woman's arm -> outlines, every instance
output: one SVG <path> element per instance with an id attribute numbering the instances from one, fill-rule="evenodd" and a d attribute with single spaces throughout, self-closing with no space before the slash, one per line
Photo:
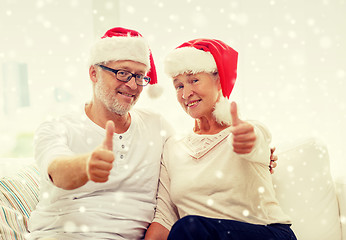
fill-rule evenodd
<path id="1" fill-rule="evenodd" d="M 166 160 L 168 161 L 170 158 L 175 156 L 175 154 L 170 152 L 174 152 L 174 148 L 171 147 L 176 143 L 173 138 L 169 140 L 165 144 L 161 161 L 160 176 L 158 188 L 157 200 L 157 204 L 154 218 L 145 235 L 145 240 L 166 240 L 169 234 L 170 229 L 173 224 L 179 219 L 179 214 L 177 209 L 175 205 L 172 201 L 170 195 L 170 176 L 169 176 L 166 164 Z"/>
<path id="2" fill-rule="evenodd" d="M 166 240 L 169 234 L 169 230 L 160 224 L 156 222 L 153 222 L 149 227 L 147 231 L 145 236 L 145 240 Z"/>

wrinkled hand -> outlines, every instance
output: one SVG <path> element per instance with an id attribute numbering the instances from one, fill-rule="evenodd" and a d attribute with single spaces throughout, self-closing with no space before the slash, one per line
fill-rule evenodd
<path id="1" fill-rule="evenodd" d="M 93 151 L 90 155 L 87 161 L 86 171 L 89 180 L 96 182 L 107 182 L 111 170 L 113 166 L 113 162 L 115 158 L 113 151 L 113 137 L 115 128 L 113 120 L 106 123 L 106 136 L 102 144 Z"/>
<path id="2" fill-rule="evenodd" d="M 276 155 L 274 155 L 274 151 L 276 150 L 275 146 L 274 148 L 269 149 L 271 150 L 270 161 L 269 169 L 271 174 L 275 173 L 274 172 L 274 167 L 275 169 L 277 165 L 276 161 L 278 160 L 278 156 Z"/>
<path id="3" fill-rule="evenodd" d="M 255 144 L 256 138 L 256 137 L 253 126 L 247 122 L 241 120 L 238 116 L 237 108 L 237 104 L 233 101 L 231 104 L 231 111 L 232 123 L 231 132 L 233 136 L 233 151 L 238 154 L 246 154 L 251 152 Z"/>

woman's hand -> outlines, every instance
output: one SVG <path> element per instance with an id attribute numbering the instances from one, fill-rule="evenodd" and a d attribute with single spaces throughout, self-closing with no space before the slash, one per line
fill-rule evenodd
<path id="1" fill-rule="evenodd" d="M 255 132 L 254 131 L 254 127 L 249 123 L 240 119 L 239 119 L 237 111 L 237 105 L 234 101 L 231 104 L 231 113 L 232 121 L 231 132 L 233 136 L 233 151 L 238 154 L 246 154 L 251 152 L 255 144 L 256 138 Z"/>

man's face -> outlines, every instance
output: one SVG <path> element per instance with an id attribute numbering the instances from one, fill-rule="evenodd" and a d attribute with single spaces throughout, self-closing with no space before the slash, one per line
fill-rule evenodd
<path id="1" fill-rule="evenodd" d="M 122 115 L 126 114 L 137 101 L 139 96 L 143 89 L 143 87 L 136 84 L 134 76 L 129 82 L 122 82 L 117 79 L 114 73 L 104 70 L 97 66 L 95 66 L 97 73 L 97 80 L 94 86 L 94 96 L 96 101 L 100 101 L 109 111 L 117 114 Z M 146 74 L 146 66 L 142 63 L 131 61 L 125 60 L 127 61 L 113 61 L 103 65 L 116 70 L 125 70 L 135 74 Z"/>

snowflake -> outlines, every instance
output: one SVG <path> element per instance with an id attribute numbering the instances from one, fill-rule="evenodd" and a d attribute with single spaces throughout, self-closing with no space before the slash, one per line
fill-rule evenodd
<path id="1" fill-rule="evenodd" d="M 341 215 L 340 220 L 342 224 L 346 224 L 346 217 L 345 216 L 342 216 Z"/>
<path id="2" fill-rule="evenodd" d="M 293 172 L 294 168 L 294 167 L 290 165 L 291 166 L 287 166 L 287 171 L 289 172 Z"/>
<path id="3" fill-rule="evenodd" d="M 164 137 L 166 136 L 167 132 L 165 130 L 161 130 L 160 133 L 161 136 Z"/>
<path id="4" fill-rule="evenodd" d="M 258 192 L 262 194 L 263 193 L 265 192 L 265 188 L 262 186 L 258 188 Z"/>
<path id="5" fill-rule="evenodd" d="M 222 171 L 218 170 L 217 172 L 216 170 L 216 177 L 219 179 L 221 179 L 223 176 L 224 175 Z"/>
<path id="6" fill-rule="evenodd" d="M 214 204 L 214 200 L 213 199 L 209 199 L 208 198 L 207 203 L 208 206 L 212 206 Z"/>
<path id="7" fill-rule="evenodd" d="M 244 209 L 242 213 L 245 217 L 249 216 L 249 212 L 246 208 L 245 211 Z"/>
<path id="8" fill-rule="evenodd" d="M 45 199 L 49 198 L 49 193 L 48 192 L 44 192 L 42 195 L 43 198 Z"/>
<path id="9" fill-rule="evenodd" d="M 129 12 L 127 13 L 134 14 L 135 12 L 135 8 L 132 6 L 128 6 L 126 10 Z"/>
<path id="10" fill-rule="evenodd" d="M 81 227 L 80 227 L 82 232 L 89 232 L 89 227 L 86 225 L 81 225 Z"/>

